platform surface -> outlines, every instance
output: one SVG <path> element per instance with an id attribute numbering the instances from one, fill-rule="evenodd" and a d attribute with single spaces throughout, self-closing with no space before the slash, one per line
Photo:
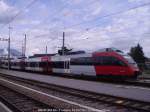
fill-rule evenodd
<path id="1" fill-rule="evenodd" d="M 33 73 L 28 73 L 24 72 L 14 71 L 10 70 L 10 71 L 2 69 L 0 69 L 0 73 L 6 74 L 23 78 L 28 79 L 30 79 L 47 83 L 52 84 L 60 85 L 63 86 L 78 89 L 88 91 L 99 93 L 110 95 L 123 97 L 131 99 L 133 99 L 141 101 L 150 102 L 150 88 L 139 87 L 133 86 L 129 86 L 114 84 L 110 84 L 99 82 L 87 81 L 83 80 L 71 79 L 60 77 L 51 76 Z"/>

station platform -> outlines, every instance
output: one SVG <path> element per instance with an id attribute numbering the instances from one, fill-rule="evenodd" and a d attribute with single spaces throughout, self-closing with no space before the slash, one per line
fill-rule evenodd
<path id="1" fill-rule="evenodd" d="M 133 86 L 122 85 L 116 84 L 110 84 L 99 82 L 86 81 L 84 80 L 71 79 L 60 77 L 51 76 L 33 73 L 22 72 L 18 71 L 14 71 L 10 70 L 10 71 L 4 69 L 0 69 L 0 73 L 19 77 L 23 78 L 28 79 L 39 81 L 51 84 L 53 84 L 68 87 L 83 90 L 98 93 L 110 95 L 121 97 L 127 98 L 135 100 L 143 101 L 148 102 L 150 102 L 150 88 L 139 87 Z"/>
<path id="2" fill-rule="evenodd" d="M 0 103 L 0 112 L 12 112 L 8 107 L 1 102 Z"/>

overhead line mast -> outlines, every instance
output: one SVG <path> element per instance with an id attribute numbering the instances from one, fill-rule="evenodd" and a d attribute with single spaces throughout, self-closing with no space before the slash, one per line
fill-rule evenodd
<path id="1" fill-rule="evenodd" d="M 63 32 L 63 38 L 62 51 L 62 55 L 66 54 L 65 53 L 65 32 Z"/>
<path id="2" fill-rule="evenodd" d="M 10 60 L 11 62 L 10 57 L 10 32 L 12 28 L 9 23 L 9 28 L 8 26 L 9 32 L 8 45 L 8 70 L 10 70 Z"/>
<path id="3" fill-rule="evenodd" d="M 24 59 L 26 56 L 26 44 L 27 38 L 26 40 L 26 35 L 25 33 L 24 44 Z"/>

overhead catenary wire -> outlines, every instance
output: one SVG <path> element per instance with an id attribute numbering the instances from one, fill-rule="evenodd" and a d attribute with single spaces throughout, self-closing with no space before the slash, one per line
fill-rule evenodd
<path id="1" fill-rule="evenodd" d="M 130 11 L 130 10 L 136 9 L 141 7 L 147 6 L 147 5 L 150 5 L 150 3 L 145 3 L 145 4 L 143 4 L 128 9 L 128 10 L 124 10 L 124 11 L 118 11 L 118 12 L 114 12 L 114 13 L 109 14 L 99 17 L 93 20 L 90 20 L 90 21 L 85 21 L 81 23 L 77 23 L 77 24 L 72 25 L 71 27 L 68 27 L 68 28 L 71 28 L 75 26 L 77 26 L 82 24 L 84 24 L 88 22 L 91 22 L 96 20 L 99 20 L 107 17 L 114 16 L 114 15 L 118 15 L 119 14 L 127 12 L 127 11 Z M 95 25 L 94 28 L 85 28 L 88 29 L 86 32 L 89 32 L 90 30 L 95 28 Z M 96 26 L 98 26 L 96 25 Z M 34 1 L 34 0 L 33 0 Z M 35 1 L 36 1 L 36 0 Z"/>
<path id="2" fill-rule="evenodd" d="M 35 37 L 40 37 L 45 35 L 49 35 L 47 34 L 49 33 L 45 34 L 34 36 Z M 89 3 L 90 4 L 95 3 L 99 1 L 95 1 L 95 0 Z M 29 39 L 29 41 L 35 39 L 33 38 L 31 39 Z M 57 12 L 54 12 L 54 16 L 55 18 L 55 13 Z M 53 29 L 54 28 L 50 28 L 49 30 Z M 47 19 L 46 17 L 45 21 Z M 64 6 L 65 6 L 65 5 L 64 4 Z M 61 8 L 60 9 L 61 11 Z M 114 11 L 114 13 L 115 13 L 115 12 Z"/>
<path id="3" fill-rule="evenodd" d="M 126 10 L 114 12 L 110 14 L 105 15 L 92 20 L 82 22 L 78 23 L 75 24 L 65 28 L 68 29 L 69 29 L 75 26 L 76 26 L 87 23 L 88 21 L 88 23 L 91 22 L 92 22 L 96 20 L 100 20 L 108 17 L 117 15 L 127 12 L 131 10 L 137 9 L 141 7 L 144 7 L 150 5 L 150 1 L 149 3 L 145 3 L 137 6 L 135 6 Z M 93 27 L 90 28 L 85 28 L 88 29 L 86 32 L 91 30 Z M 99 25 L 100 24 L 94 26 L 94 27 L 99 26 Z M 35 35 L 35 37 L 36 37 L 36 36 Z"/>
<path id="4" fill-rule="evenodd" d="M 1 27 L 1 29 L 2 29 L 14 21 L 19 15 L 23 13 L 25 9 L 27 9 L 33 5 L 34 3 L 38 1 L 39 0 L 32 0 L 30 3 L 21 10 L 13 17 L 12 18 L 12 19 Z"/>
<path id="5" fill-rule="evenodd" d="M 89 37 L 87 37 L 87 34 L 89 34 L 91 30 L 92 32 L 96 31 L 92 29 L 94 29 L 98 30 L 95 28 L 99 28 L 97 27 L 90 27 L 92 28 L 87 28 L 85 32 L 81 33 L 80 37 L 86 37 L 83 39 L 78 39 L 74 40 L 75 44 L 77 42 L 81 42 L 78 40 L 89 40 Z M 103 31 L 109 35 L 111 34 L 118 33 L 122 33 L 122 31 L 127 30 L 133 29 L 137 27 L 136 24 L 135 26 L 129 27 L 124 28 L 119 30 L 113 31 L 109 31 L 104 29 L 100 30 Z M 114 38 L 110 39 L 111 38 L 107 39 L 104 40 L 114 40 Z M 117 39 L 122 39 L 122 37 L 118 38 L 117 36 Z M 136 36 L 140 36 L 138 35 L 133 35 Z M 127 25 L 131 25 L 133 24 L 129 24 Z M 146 33 L 141 34 L 143 35 Z M 98 26 L 100 25 L 95 25 Z M 125 31 L 124 33 L 126 33 Z M 126 36 L 125 35 L 125 37 L 126 37 Z M 91 41 L 90 40 L 90 42 L 91 42 Z"/>
<path id="6" fill-rule="evenodd" d="M 114 13 L 103 16 L 102 16 L 96 19 L 102 19 L 107 17 L 116 15 L 124 13 L 129 11 L 132 10 L 142 7 L 149 5 L 150 5 L 150 3 L 144 3 L 146 4 L 141 4 L 141 5 L 130 8 L 129 9 L 124 11 L 114 12 Z M 98 24 L 98 25 L 93 26 L 95 27 L 86 28 L 86 31 L 82 33 L 81 37 L 82 36 L 84 36 L 86 32 L 86 35 L 89 31 L 94 29 L 98 27 L 96 26 L 100 26 L 102 24 Z M 121 29 L 120 31 L 107 32 L 110 33 L 118 33 L 122 31 Z M 77 24 L 75 25 L 81 25 L 79 24 L 81 23 Z M 126 29 L 128 29 L 127 27 Z M 124 28 L 123 30 L 125 30 Z M 95 20 L 95 19 L 94 18 L 94 20 Z M 86 22 L 87 22 L 87 21 L 86 20 Z M 89 21 L 88 20 L 88 22 L 89 22 Z M 131 26 L 131 28 L 132 28 L 132 27 Z M 134 28 L 134 27 L 133 26 L 133 28 Z"/>
<path id="7" fill-rule="evenodd" d="M 119 11 L 108 14 L 105 15 L 92 20 L 86 21 L 85 21 L 71 25 L 65 28 L 70 28 L 81 25 L 82 24 L 83 24 L 95 21 L 105 18 L 112 16 L 118 15 L 129 11 L 135 9 L 139 9 L 137 8 L 144 7 L 150 5 L 150 2 L 146 3 L 136 6 L 130 8 L 126 10 Z"/>
<path id="8" fill-rule="evenodd" d="M 59 14 L 60 12 L 61 14 L 61 10 L 62 12 L 64 8 L 65 9 L 68 4 L 64 4 L 62 7 L 55 11 L 51 14 L 50 15 L 54 18 L 56 18 Z M 87 4 L 92 4 L 98 2 L 100 0 L 94 0 L 90 2 Z M 35 36 L 34 37 L 39 37 L 49 34 L 47 33 L 48 34 L 43 34 Z M 42 24 L 41 23 L 46 21 L 50 18 L 48 16 L 47 18 L 43 20 L 40 24 Z M 37 28 L 37 27 L 39 24 L 37 25 L 36 25 L 31 29 Z M 50 28 L 47 30 L 52 30 L 53 28 L 54 27 Z M 60 29 L 60 30 L 64 30 L 62 29 L 64 28 Z M 29 33 L 29 29 L 27 32 Z M 32 40 L 31 38 L 30 40 Z M 31 31 L 31 30 L 30 29 L 30 31 Z M 34 39 L 35 38 L 33 38 L 33 39 Z"/>
<path id="9" fill-rule="evenodd" d="M 149 5 L 150 3 L 147 4 L 144 4 L 129 9 L 124 11 L 120 11 L 120 13 L 117 12 L 115 12 L 113 14 L 109 14 L 109 16 L 107 15 L 107 16 L 100 17 L 100 19 L 106 18 L 106 17 L 114 16 L 114 15 L 117 15 L 122 13 L 128 12 L 128 11 Z M 95 28 L 98 28 L 96 26 L 99 26 L 99 25 L 94 26 L 94 28 L 92 27 L 91 28 L 86 28 L 87 30 L 86 31 L 88 33 L 91 30 Z M 109 32 L 109 33 L 117 33 L 117 32 L 120 32 L 120 31 L 115 31 L 115 32 Z M 80 36 L 84 36 L 84 34 Z M 110 39 L 107 39 L 107 40 L 110 40 Z M 121 37 L 120 39 L 122 39 Z M 125 29 L 122 29 L 125 30 Z M 121 31 L 123 31 L 121 30 Z M 78 24 L 79 25 L 79 24 Z M 106 39 L 105 39 L 106 40 Z"/>

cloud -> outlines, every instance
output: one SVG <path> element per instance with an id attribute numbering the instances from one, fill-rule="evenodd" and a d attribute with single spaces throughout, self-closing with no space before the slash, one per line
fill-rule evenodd
<path id="1" fill-rule="evenodd" d="M 140 43 L 144 49 L 146 56 L 150 56 L 150 52 L 148 52 L 150 39 L 148 34 L 146 35 L 150 30 L 150 21 L 149 23 L 150 16 L 149 11 L 149 7 L 144 7 L 134 10 L 115 16 L 111 18 L 111 24 L 107 24 L 104 26 L 100 26 L 94 27 L 88 30 L 84 30 L 76 28 L 70 28 L 65 30 L 66 34 L 66 39 L 65 43 L 67 47 L 73 48 L 75 50 L 79 50 L 94 51 L 102 48 L 109 47 L 115 47 L 122 50 L 126 52 L 129 52 L 130 47 L 134 46 L 138 43 Z M 34 50 L 39 53 L 45 53 L 45 48 L 47 44 L 48 47 L 48 52 L 55 53 L 56 53 L 59 48 L 57 47 L 61 47 L 62 43 L 62 34 L 63 30 L 58 31 L 57 29 L 53 31 L 50 32 L 49 30 L 36 29 L 35 32 L 33 29 L 34 35 L 39 35 L 39 38 L 36 38 L 32 40 L 27 44 L 29 44 L 28 49 L 28 54 L 30 54 L 31 55 Z M 40 50 L 35 50 L 37 48 Z"/>
<path id="2" fill-rule="evenodd" d="M 5 2 L 3 1 L 5 0 L 1 0 L 0 3 L 0 24 L 4 24 L 10 22 L 8 21 L 12 21 L 11 20 L 18 12 L 18 10 L 14 7 L 10 6 Z"/>
<path id="3" fill-rule="evenodd" d="M 133 3 L 134 3 L 137 2 L 135 3 L 142 2 L 149 2 L 149 0 L 128 0 L 128 2 Z"/>
<path id="4" fill-rule="evenodd" d="M 78 38 L 77 40 L 76 38 L 77 42 L 75 40 L 72 44 L 70 40 L 70 45 L 74 48 L 80 49 L 78 48 L 87 49 L 85 50 L 89 49 L 96 50 L 100 48 L 109 47 L 115 47 L 124 51 L 129 52 L 129 49 L 133 46 L 134 46 L 138 43 L 140 43 L 142 46 L 145 52 L 146 56 L 150 56 L 150 52 L 148 52 L 148 49 L 150 49 L 148 43 L 150 40 L 150 34 L 146 36 L 144 35 L 150 31 L 150 20 L 149 22 L 150 16 L 150 8 L 149 6 L 145 6 L 134 10 L 129 11 L 125 13 L 120 14 L 111 18 L 111 24 L 108 24 L 104 26 L 99 26 L 94 28 L 94 31 L 87 31 L 89 32 L 84 34 L 80 33 L 77 33 L 79 34 L 74 36 Z M 72 38 L 69 40 L 73 39 L 73 37 L 69 37 Z M 86 39 L 81 39 L 84 38 Z"/>
<path id="5" fill-rule="evenodd" d="M 150 34 L 148 34 L 150 31 L 150 6 L 141 7 L 137 9 L 131 10 L 127 12 L 109 17 L 98 20 L 95 18 L 99 18 L 104 15 L 121 10 L 127 10 L 127 9 L 143 3 L 145 3 L 149 0 L 130 0 L 122 2 L 122 0 L 114 0 L 113 2 L 94 0 L 87 0 L 89 1 L 81 0 L 61 0 L 66 6 L 60 10 L 62 6 L 59 1 L 54 1 L 53 5 L 47 0 L 47 2 L 39 2 L 32 8 L 27 10 L 23 17 L 18 20 L 14 24 L 14 30 L 12 36 L 15 38 L 13 46 L 17 45 L 18 40 L 23 41 L 23 34 L 27 32 L 27 54 L 31 55 L 34 53 L 45 53 L 46 46 L 48 46 L 48 53 L 56 53 L 58 49 L 62 46 L 62 32 L 65 31 L 65 44 L 66 46 L 75 50 L 81 50 L 92 51 L 107 47 L 115 47 L 124 51 L 129 52 L 130 47 L 134 46 L 138 43 L 141 44 L 147 56 L 150 56 L 149 47 L 150 38 Z M 5 22 L 1 22 L 2 16 L 6 15 L 9 11 L 13 11 L 18 10 L 14 7 L 10 6 L 6 3 L 3 0 L 0 4 L 0 8 L 3 8 L 0 11 L 0 24 Z M 73 24 L 81 23 L 84 22 L 86 23 L 79 25 L 76 27 L 69 27 L 64 29 L 64 26 L 69 26 Z M 21 49 L 21 43 L 18 43 L 17 49 Z M 4 18 L 10 18 L 14 16 L 6 17 Z M 42 22 L 46 17 L 48 19 Z M 59 8 L 59 12 L 57 11 Z"/>
<path id="6" fill-rule="evenodd" d="M 40 24 L 40 21 L 38 20 L 33 20 L 25 19 L 21 19 L 17 21 L 17 24 L 22 25 L 36 25 Z"/>
<path id="7" fill-rule="evenodd" d="M 112 46 L 117 46 L 121 49 L 126 51 L 128 50 L 129 52 L 130 47 L 134 46 L 138 43 L 140 43 L 144 49 L 148 49 L 149 48 L 148 44 L 144 44 L 150 41 L 150 38 L 147 38 L 144 35 L 150 31 L 150 23 L 149 18 L 150 20 L 150 15 L 149 10 L 150 12 L 150 7 L 148 6 L 144 6 L 146 7 L 142 7 L 135 10 L 132 10 L 117 16 L 113 19 L 113 22 L 111 28 L 112 30 L 110 31 L 116 31 L 114 30 L 122 29 L 119 33 L 119 31 L 113 34 L 111 34 L 112 40 Z M 148 52 L 148 50 L 144 50 L 147 56 L 150 55 Z M 119 39 L 114 39 L 112 38 L 116 37 Z M 148 36 L 150 37 L 150 35 Z M 123 30 L 124 29 L 126 30 Z"/>

